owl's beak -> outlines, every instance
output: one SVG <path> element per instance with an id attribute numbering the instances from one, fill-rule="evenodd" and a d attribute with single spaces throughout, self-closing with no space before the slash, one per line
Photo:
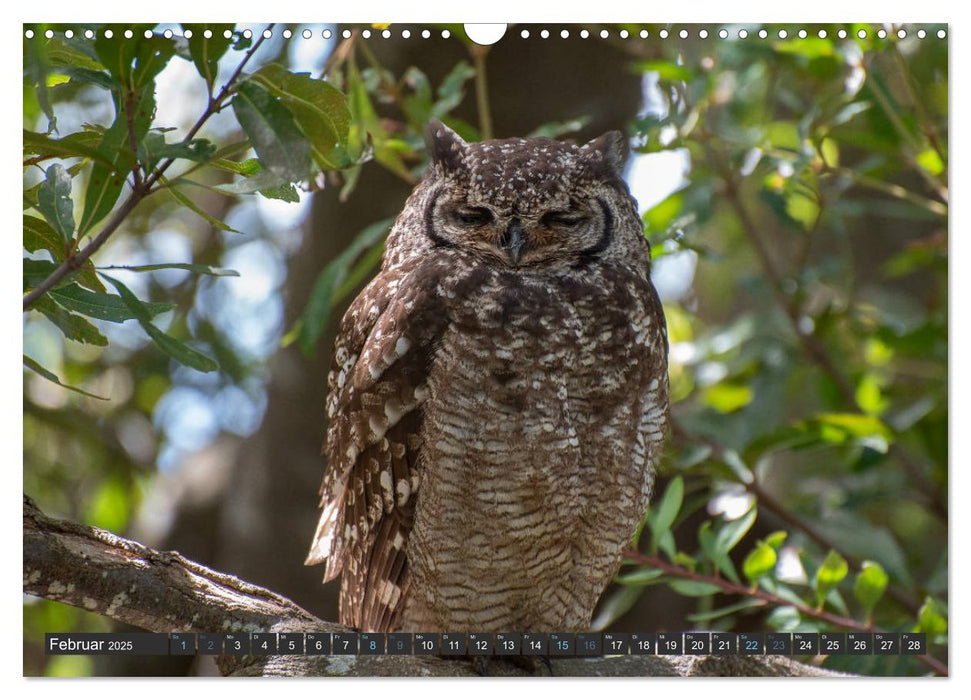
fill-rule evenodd
<path id="1" fill-rule="evenodd" d="M 502 237 L 501 246 L 508 256 L 513 266 L 517 266 L 521 256 L 521 252 L 524 244 L 524 239 L 522 233 L 522 228 L 519 219 L 513 219 L 505 233 Z"/>

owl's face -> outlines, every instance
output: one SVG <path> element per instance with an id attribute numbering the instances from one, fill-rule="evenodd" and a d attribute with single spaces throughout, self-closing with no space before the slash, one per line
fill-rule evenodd
<path id="1" fill-rule="evenodd" d="M 434 247 L 455 247 L 472 253 L 487 264 L 531 272 L 574 267 L 604 256 L 619 256 L 632 253 L 640 259 L 647 248 L 634 205 L 620 174 L 624 144 L 619 132 L 611 132 L 583 146 L 543 138 L 495 140 L 468 144 L 441 123 L 431 124 L 428 135 L 433 164 L 420 189 L 428 190 L 424 205 L 424 233 Z"/>

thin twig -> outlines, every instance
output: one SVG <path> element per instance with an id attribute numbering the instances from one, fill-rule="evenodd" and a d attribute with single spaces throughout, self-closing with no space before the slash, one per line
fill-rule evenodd
<path id="1" fill-rule="evenodd" d="M 72 272 L 79 269 L 94 253 L 98 251 L 117 230 L 125 219 L 140 202 L 158 189 L 153 187 L 175 160 L 174 156 L 162 162 L 143 182 L 136 181 L 128 197 L 97 236 L 90 243 L 77 253 L 69 256 L 45 279 L 36 287 L 23 297 L 23 310 L 27 311 L 45 294 L 52 289 L 65 277 Z M 222 109 L 222 102 L 228 96 L 244 67 L 265 39 L 261 32 L 260 37 L 247 52 L 241 62 L 215 99 L 211 99 L 204 113 L 188 132 L 183 142 L 189 142 L 202 127 L 209 118 Z"/>
<path id="2" fill-rule="evenodd" d="M 679 579 L 703 583 L 715 586 L 726 594 L 743 596 L 756 599 L 766 604 L 779 607 L 792 607 L 802 616 L 827 622 L 838 629 L 847 629 L 865 632 L 883 632 L 881 628 L 859 622 L 855 619 L 834 614 L 822 609 L 813 608 L 765 591 L 755 586 L 745 586 L 720 577 L 716 577 L 698 573 L 687 568 L 666 561 L 657 556 L 647 555 L 635 550 L 628 550 L 623 553 L 624 557 L 639 564 L 651 566 Z M 949 673 L 947 666 L 934 657 L 925 655 L 916 657 L 936 672 L 945 676 Z"/>

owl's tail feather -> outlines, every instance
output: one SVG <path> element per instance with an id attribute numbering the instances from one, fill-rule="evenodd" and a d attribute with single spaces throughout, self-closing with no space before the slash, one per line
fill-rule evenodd
<path id="1" fill-rule="evenodd" d="M 334 499 L 325 503 L 309 552 L 303 564 L 310 566 L 326 562 L 326 566 L 323 581 L 327 582 L 338 576 L 342 568 L 343 561 L 342 552 L 342 539 L 338 535 L 337 530 L 342 510 L 342 499 Z"/>

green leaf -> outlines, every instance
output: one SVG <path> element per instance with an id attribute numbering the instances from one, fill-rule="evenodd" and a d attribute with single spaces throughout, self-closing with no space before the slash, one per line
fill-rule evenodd
<path id="1" fill-rule="evenodd" d="M 120 323 L 136 317 L 120 296 L 89 291 L 77 285 L 69 285 L 51 291 L 49 296 L 60 305 L 69 310 L 86 316 L 116 323 Z M 161 303 L 143 303 L 150 318 L 175 308 L 175 304 Z"/>
<path id="2" fill-rule="evenodd" d="M 215 156 L 217 149 L 215 145 L 206 139 L 193 139 L 187 142 L 166 143 L 164 134 L 157 131 L 150 131 L 144 138 L 139 146 L 139 159 L 144 163 L 146 168 L 150 169 L 163 159 L 184 159 L 202 163 L 208 162 Z"/>
<path id="3" fill-rule="evenodd" d="M 918 630 L 927 633 L 929 638 L 945 634 L 948 628 L 947 614 L 942 604 L 931 597 L 927 597 L 924 603 L 921 607 L 918 613 Z"/>
<path id="4" fill-rule="evenodd" d="M 853 589 L 854 595 L 864 608 L 868 617 L 885 592 L 889 579 L 883 568 L 877 563 L 873 561 L 864 561 L 861 566 L 861 571 L 857 574 Z"/>
<path id="5" fill-rule="evenodd" d="M 394 219 L 383 219 L 363 229 L 346 249 L 325 267 L 317 277 L 306 308 L 300 318 L 301 327 L 298 338 L 301 349 L 308 356 L 312 355 L 317 340 L 328 325 L 332 309 L 341 299 L 335 294 L 347 276 L 350 264 L 364 251 L 382 242 Z"/>
<path id="6" fill-rule="evenodd" d="M 47 176 L 38 193 L 38 209 L 59 236 L 65 247 L 69 246 L 73 238 L 75 224 L 73 213 L 74 205 L 71 198 L 72 178 L 61 164 L 55 164 L 50 166 L 46 172 Z"/>
<path id="7" fill-rule="evenodd" d="M 735 583 L 740 583 L 739 577 L 732 561 L 726 552 L 721 552 L 717 550 L 715 534 L 711 531 L 712 523 L 710 520 L 706 520 L 699 528 L 698 537 L 703 553 L 716 567 L 720 571 L 728 578 Z"/>
<path id="8" fill-rule="evenodd" d="M 217 371 L 218 365 L 213 359 L 166 334 L 151 323 L 151 313 L 144 303 L 137 298 L 123 283 L 104 274 L 105 279 L 112 284 L 121 296 L 124 302 L 145 331 L 162 351 L 180 363 L 203 372 Z"/>
<path id="9" fill-rule="evenodd" d="M 248 79 L 257 82 L 281 99 L 310 143 L 313 158 L 321 169 L 332 169 L 337 165 L 332 153 L 336 146 L 347 141 L 351 116 L 345 95 L 328 82 L 314 79 L 303 73 L 291 73 L 278 64 L 267 64 Z"/>
<path id="10" fill-rule="evenodd" d="M 47 41 L 38 27 L 35 37 L 31 39 L 25 39 L 24 69 L 25 77 L 29 78 L 31 85 L 35 88 L 37 103 L 48 119 L 48 132 L 56 130 L 56 120 L 51 102 L 50 91 L 50 86 L 48 82 L 48 75 L 50 71 L 50 63 L 47 48 Z"/>
<path id="11" fill-rule="evenodd" d="M 239 85 L 237 94 L 231 104 L 239 122 L 252 144 L 265 168 L 285 182 L 299 181 L 309 175 L 310 144 L 297 126 L 291 113 L 271 92 L 255 82 L 247 81 Z"/>
<path id="12" fill-rule="evenodd" d="M 227 39 L 225 32 L 234 28 L 234 24 L 182 24 L 183 28 L 192 30 L 192 36 L 187 40 L 190 55 L 199 73 L 206 82 L 211 95 L 218 72 L 218 62 L 228 49 L 232 41 L 232 34 Z M 207 29 L 211 32 L 211 38 L 206 38 L 204 34 Z"/>
<path id="13" fill-rule="evenodd" d="M 224 222 L 210 215 L 203 210 L 186 195 L 162 176 L 160 179 L 162 186 L 166 188 L 170 195 L 178 202 L 202 218 L 215 228 L 236 233 L 241 233 L 234 229 Z"/>
<path id="14" fill-rule="evenodd" d="M 788 533 L 784 531 L 776 531 L 767 536 L 764 541 L 767 544 L 775 550 L 778 551 L 787 538 L 788 537 Z"/>
<path id="15" fill-rule="evenodd" d="M 431 118 L 442 118 L 459 105 L 464 98 L 464 84 L 469 80 L 475 77 L 476 70 L 465 61 L 459 61 L 443 80 L 437 92 L 438 98 L 432 107 L 430 115 Z"/>
<path id="16" fill-rule="evenodd" d="M 69 43 L 54 38 L 47 41 L 47 56 L 50 63 L 61 67 L 71 66 L 92 71 L 104 71 L 104 66 L 93 57 Z"/>
<path id="17" fill-rule="evenodd" d="M 833 550 L 830 550 L 816 573 L 814 586 L 817 596 L 817 603 L 821 604 L 829 594 L 846 576 L 848 572 L 848 565 L 845 559 Z"/>
<path id="18" fill-rule="evenodd" d="M 741 517 L 727 522 L 721 527 L 715 537 L 715 550 L 723 554 L 727 554 L 732 550 L 751 528 L 754 524 L 757 516 L 757 507 L 753 507 Z"/>
<path id="19" fill-rule="evenodd" d="M 643 586 L 652 582 L 664 575 L 664 571 L 648 566 L 644 566 L 630 572 L 617 576 L 615 582 L 622 585 L 639 585 Z"/>
<path id="20" fill-rule="evenodd" d="M 42 313 L 69 339 L 79 343 L 100 346 L 104 346 L 108 344 L 107 340 L 95 326 L 82 317 L 68 311 L 53 301 L 51 292 L 37 300 L 31 308 Z"/>
<path id="21" fill-rule="evenodd" d="M 209 164 L 214 167 L 241 175 L 245 177 L 250 177 L 258 173 L 262 170 L 262 165 L 257 158 L 253 158 L 238 162 L 222 158 L 218 158 L 211 161 Z"/>
<path id="22" fill-rule="evenodd" d="M 49 250 L 56 261 L 64 258 L 64 242 L 57 233 L 45 220 L 24 214 L 23 219 L 23 248 L 32 253 L 41 250 Z"/>
<path id="23" fill-rule="evenodd" d="M 175 55 L 176 47 L 174 40 L 153 34 L 146 38 L 143 33 L 154 26 L 149 24 L 140 24 L 129 27 L 133 32 L 133 38 L 125 38 L 119 30 L 111 38 L 105 37 L 103 32 L 99 32 L 94 43 L 95 52 L 101 62 L 109 72 L 125 90 L 137 92 L 154 82 L 154 78 L 164 69 L 170 59 Z"/>
<path id="24" fill-rule="evenodd" d="M 747 555 L 743 563 L 743 574 L 754 584 L 761 578 L 773 572 L 777 561 L 777 557 L 776 550 L 764 541 L 760 541 L 756 545 L 754 549 Z"/>
<path id="25" fill-rule="evenodd" d="M 682 477 L 678 476 L 670 481 L 656 509 L 653 509 L 649 519 L 651 530 L 652 551 L 656 550 L 664 533 L 668 532 L 675 520 L 683 502 L 684 486 Z"/>
<path id="26" fill-rule="evenodd" d="M 692 597 L 702 597 L 716 594 L 723 590 L 720 586 L 706 582 L 678 579 L 668 581 L 669 588 L 682 595 Z"/>
<path id="27" fill-rule="evenodd" d="M 23 365 L 48 380 L 67 389 L 98 400 L 108 400 L 107 398 L 99 396 L 76 387 L 65 384 L 52 372 L 48 370 L 27 355 L 23 355 Z"/>
<path id="28" fill-rule="evenodd" d="M 110 165 L 111 161 L 96 149 L 102 137 L 95 131 L 82 131 L 71 134 L 60 139 L 56 139 L 43 134 L 23 129 L 23 145 L 25 154 L 31 154 L 45 158 L 61 158 L 82 157 Z"/>
<path id="29" fill-rule="evenodd" d="M 195 263 L 159 263 L 157 264 L 135 265 L 124 265 L 106 266 L 98 269 L 121 269 L 136 272 L 142 272 L 169 269 L 176 269 L 185 270 L 201 274 L 218 277 L 227 276 L 238 277 L 239 273 L 235 270 L 224 268 L 219 268 L 208 265 Z"/>
<path id="30" fill-rule="evenodd" d="M 279 187 L 265 188 L 258 190 L 260 194 L 269 199 L 274 199 L 284 201 L 290 203 L 296 203 L 300 201 L 299 193 L 293 184 L 289 183 Z"/>

